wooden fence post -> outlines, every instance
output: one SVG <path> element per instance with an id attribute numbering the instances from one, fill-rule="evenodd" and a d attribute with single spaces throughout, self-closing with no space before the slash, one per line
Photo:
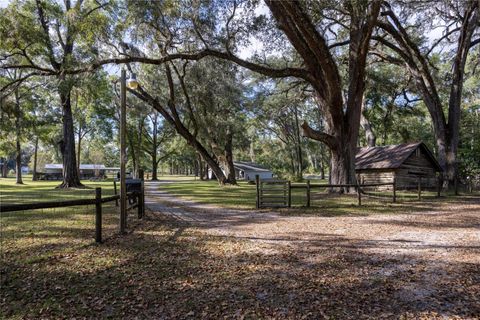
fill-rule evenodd
<path id="1" fill-rule="evenodd" d="M 459 177 L 455 176 L 454 181 L 454 189 L 455 195 L 459 195 L 458 188 L 458 178 Z"/>
<path id="2" fill-rule="evenodd" d="M 291 205 L 291 182 L 289 179 L 288 184 L 288 206 L 290 209 Z"/>
<path id="3" fill-rule="evenodd" d="M 359 206 L 361 206 L 361 191 L 360 186 L 361 185 L 357 184 L 357 188 L 355 189 L 357 189 L 358 205 Z"/>
<path id="4" fill-rule="evenodd" d="M 259 209 L 260 207 L 260 181 L 258 173 L 256 176 L 255 174 L 256 188 L 256 208 Z"/>
<path id="5" fill-rule="evenodd" d="M 139 219 L 143 218 L 144 210 L 144 171 L 143 169 L 139 169 L 139 177 L 141 181 L 141 183 L 140 192 L 137 197 L 138 205 L 138 209 L 137 207 L 138 213 L 138 217 Z"/>
<path id="6" fill-rule="evenodd" d="M 144 181 L 142 181 L 141 186 L 141 203 L 140 201 L 142 208 L 142 212 L 141 210 L 142 219 L 145 215 L 145 194 Z"/>
<path id="7" fill-rule="evenodd" d="M 442 186 L 442 182 L 440 177 L 438 177 L 437 182 L 437 197 L 440 197 L 441 193 Z"/>
<path id="8" fill-rule="evenodd" d="M 394 177 L 393 182 L 393 203 L 396 203 L 396 177 Z"/>
<path id="9" fill-rule="evenodd" d="M 418 200 L 421 200 L 421 177 L 419 177 L 418 180 Z"/>
<path id="10" fill-rule="evenodd" d="M 310 180 L 307 180 L 307 207 L 310 207 L 311 203 L 310 186 Z"/>
<path id="11" fill-rule="evenodd" d="M 102 242 L 102 214 L 101 191 L 101 187 L 100 189 L 99 187 L 95 189 L 95 205 L 96 209 L 95 222 L 95 240 L 98 244 Z"/>
<path id="12" fill-rule="evenodd" d="M 114 195 L 115 195 L 119 194 L 117 192 L 117 186 L 115 178 L 113 182 L 114 184 Z M 118 199 L 116 199 L 115 201 L 115 205 L 117 208 L 119 204 L 118 203 Z"/>

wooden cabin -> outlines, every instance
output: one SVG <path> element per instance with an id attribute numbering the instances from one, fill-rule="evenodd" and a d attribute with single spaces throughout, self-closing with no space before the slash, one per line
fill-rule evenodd
<path id="1" fill-rule="evenodd" d="M 363 147 L 358 150 L 356 156 L 356 173 L 360 183 L 364 184 L 375 183 L 383 183 L 392 182 L 395 177 L 398 188 L 417 188 L 419 180 L 423 188 L 433 188 L 437 186 L 438 182 L 437 173 L 442 171 L 441 167 L 431 152 L 425 144 L 421 142 L 403 144 L 373 147 Z"/>

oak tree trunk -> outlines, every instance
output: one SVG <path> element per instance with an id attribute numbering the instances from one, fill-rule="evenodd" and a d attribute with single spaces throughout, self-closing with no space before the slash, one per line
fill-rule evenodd
<path id="1" fill-rule="evenodd" d="M 152 155 L 152 176 L 151 180 L 153 181 L 157 181 L 158 179 L 157 175 L 158 165 L 156 153 L 155 151 Z"/>
<path id="2" fill-rule="evenodd" d="M 20 104 L 20 100 L 18 92 L 18 88 L 15 91 L 15 110 L 16 118 L 15 122 L 16 128 L 16 184 L 23 184 L 22 177 L 22 173 L 21 169 L 22 165 L 21 160 L 21 145 L 20 141 L 21 131 L 21 125 L 20 121 L 21 115 Z"/>
<path id="3" fill-rule="evenodd" d="M 22 175 L 22 170 L 21 155 L 21 149 L 19 128 L 17 126 L 16 146 L 16 184 L 23 184 Z"/>
<path id="4" fill-rule="evenodd" d="M 220 185 L 224 185 L 228 183 L 228 180 L 220 167 L 219 163 L 213 158 L 205 148 L 189 130 L 185 126 L 180 119 L 175 106 L 172 100 L 168 102 L 168 107 L 172 114 L 169 113 L 159 102 L 140 87 L 137 91 L 130 90 L 135 96 L 148 103 L 162 115 L 166 121 L 170 123 L 175 129 L 178 134 L 183 137 L 190 146 L 194 148 L 212 171 Z M 171 89 L 171 93 L 173 96 L 173 83 L 170 78 L 171 74 L 167 73 L 167 78 L 169 78 L 169 85 Z M 209 174 L 207 170 L 205 174 Z"/>
<path id="5" fill-rule="evenodd" d="M 7 178 L 8 174 L 8 159 L 6 158 L 1 158 L 2 162 L 2 166 L 1 173 L 2 178 Z"/>
<path id="6" fill-rule="evenodd" d="M 77 150 L 77 168 L 78 174 L 80 177 L 80 173 L 81 155 L 81 147 L 82 135 L 82 131 L 80 125 L 79 126 L 78 134 L 77 139 L 78 139 Z"/>
<path id="7" fill-rule="evenodd" d="M 60 147 L 63 158 L 63 182 L 56 188 L 79 188 L 84 187 L 81 183 L 78 174 L 75 152 L 75 145 L 74 130 L 73 117 L 72 113 L 70 91 L 66 93 L 61 90 L 59 93 L 62 106 L 62 110 L 63 114 L 62 118 L 63 122 L 63 139 Z"/>
<path id="8" fill-rule="evenodd" d="M 226 138 L 227 140 L 225 147 L 225 152 L 226 166 L 228 171 L 228 175 L 227 177 L 228 183 L 235 185 L 237 184 L 237 183 L 235 175 L 235 170 L 233 160 L 233 153 L 232 148 L 233 134 L 229 133 L 228 133 Z"/>
<path id="9" fill-rule="evenodd" d="M 38 152 L 38 147 L 39 139 L 37 135 L 35 139 L 34 153 L 33 170 L 32 182 L 33 181 L 37 181 L 38 179 L 37 174 L 37 170 Z"/>

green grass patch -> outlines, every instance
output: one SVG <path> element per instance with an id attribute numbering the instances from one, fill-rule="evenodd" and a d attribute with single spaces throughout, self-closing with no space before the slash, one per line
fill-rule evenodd
<path id="1" fill-rule="evenodd" d="M 81 182 L 85 185 L 85 188 L 71 189 L 55 189 L 62 182 L 58 181 L 31 181 L 31 176 L 28 175 L 23 178 L 24 184 L 18 186 L 15 182 L 15 178 L 0 178 L 0 204 L 7 204 L 26 203 L 46 201 L 54 201 L 82 199 L 95 197 L 95 187 L 102 187 L 102 196 L 114 195 L 113 179 L 109 179 L 102 181 L 94 181 L 96 182 L 85 180 Z"/>
<path id="2" fill-rule="evenodd" d="M 392 203 L 392 191 L 382 191 L 368 190 L 369 195 L 362 195 L 362 206 L 358 206 L 358 199 L 356 194 L 347 194 L 341 195 L 328 193 L 325 188 L 311 190 L 311 207 L 306 208 L 306 189 L 292 189 L 292 208 L 278 210 L 284 215 L 309 215 L 332 216 L 357 215 L 412 213 L 430 210 L 447 202 L 457 202 L 468 201 L 477 197 L 478 193 L 456 196 L 450 193 L 444 194 L 438 199 L 435 191 L 423 191 L 421 200 L 418 200 L 418 192 L 414 190 L 397 190 L 397 203 Z M 229 208 L 255 209 L 256 197 L 256 186 L 240 180 L 238 186 L 221 186 L 214 180 L 205 181 L 197 180 L 192 177 L 178 176 L 163 176 L 159 179 L 164 182 L 158 187 L 175 196 L 202 204 L 206 204 Z M 311 183 L 329 183 L 320 180 Z"/>

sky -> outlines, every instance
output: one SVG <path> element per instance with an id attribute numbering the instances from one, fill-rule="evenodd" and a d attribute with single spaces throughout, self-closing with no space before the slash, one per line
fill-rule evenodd
<path id="1" fill-rule="evenodd" d="M 239 58 L 246 59 L 252 56 L 256 51 L 261 50 L 263 46 L 262 42 L 257 39 L 253 37 L 250 40 L 250 45 L 244 47 L 239 49 Z M 438 28 L 431 31 L 428 37 L 433 44 L 434 39 L 439 38 L 442 34 L 442 28 Z M 267 14 L 268 16 L 269 12 L 268 7 L 262 2 L 255 10 L 256 15 Z M 7 6 L 11 0 L 0 0 L 0 8 Z M 111 70 L 114 72 L 116 71 Z"/>

